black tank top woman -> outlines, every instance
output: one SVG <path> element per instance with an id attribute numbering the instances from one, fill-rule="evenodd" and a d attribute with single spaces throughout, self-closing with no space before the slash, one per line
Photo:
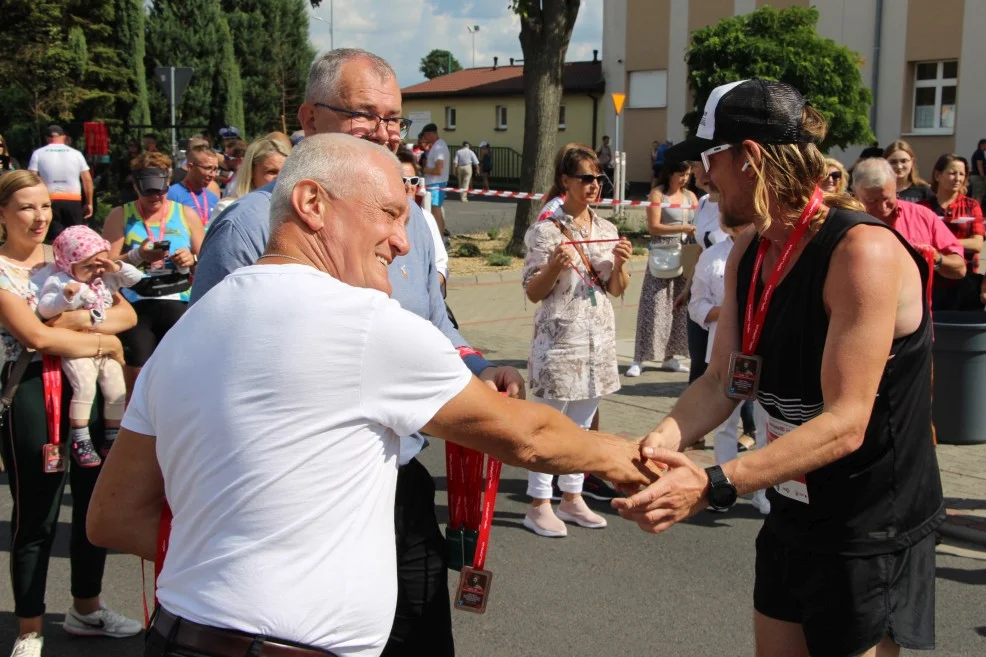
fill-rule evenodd
<path id="1" fill-rule="evenodd" d="M 931 433 L 931 317 L 925 300 L 922 322 L 915 333 L 893 340 L 862 446 L 856 452 L 802 477 L 767 490 L 772 509 L 765 524 L 784 541 L 819 553 L 859 556 L 883 554 L 903 550 L 935 530 L 945 518 L 941 482 Z M 862 223 L 891 229 L 864 213 L 834 208 L 773 294 L 757 351 L 763 360 L 758 399 L 768 415 L 768 439 L 773 439 L 816 417 L 824 410 L 820 374 L 829 321 L 822 298 L 832 252 L 848 230 Z M 759 240 L 753 241 L 740 260 L 737 283 L 739 326 L 743 326 L 743 316 Z M 918 266 L 925 285 L 929 274 L 924 259 L 895 232 Z M 759 301 L 764 282 L 758 279 L 755 299 Z"/>

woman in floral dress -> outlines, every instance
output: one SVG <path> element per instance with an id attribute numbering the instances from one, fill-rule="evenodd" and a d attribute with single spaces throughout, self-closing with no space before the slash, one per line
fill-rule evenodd
<path id="1" fill-rule="evenodd" d="M 619 238 L 615 225 L 597 216 L 588 205 L 598 199 L 604 178 L 593 148 L 580 144 L 564 146 L 556 159 L 554 183 L 540 218 L 524 235 L 527 251 L 522 280 L 528 299 L 542 303 L 536 314 L 529 369 L 533 401 L 555 407 L 581 427 L 588 429 L 602 396 L 616 392 L 620 387 L 616 360 L 615 317 L 607 293 L 620 297 L 630 280 L 624 268 L 633 251 L 629 240 Z M 544 537 L 567 536 L 566 521 L 590 528 L 606 527 L 606 519 L 590 510 L 582 498 L 583 474 L 559 475 L 558 484 L 564 495 L 556 515 L 550 505 L 552 475 L 530 472 L 527 493 L 534 501 L 524 520 L 525 527 Z"/>

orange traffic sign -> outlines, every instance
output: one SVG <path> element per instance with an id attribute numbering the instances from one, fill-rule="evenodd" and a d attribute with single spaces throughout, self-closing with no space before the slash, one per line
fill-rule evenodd
<path id="1" fill-rule="evenodd" d="M 616 113 L 618 116 L 621 112 L 626 98 L 626 94 L 618 93 L 613 93 L 611 94 Z"/>

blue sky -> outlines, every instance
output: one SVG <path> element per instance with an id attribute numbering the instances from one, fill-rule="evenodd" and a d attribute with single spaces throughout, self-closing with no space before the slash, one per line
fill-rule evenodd
<path id="1" fill-rule="evenodd" d="M 401 87 L 425 80 L 418 68 L 421 58 L 434 48 L 448 49 L 465 68 L 471 67 L 473 38 L 466 26 L 479 25 L 480 29 L 475 38 L 475 66 L 492 66 L 493 57 L 498 55 L 500 64 L 506 64 L 510 57 L 523 58 L 519 40 L 519 20 L 508 7 L 508 0 L 322 0 L 321 8 L 311 13 L 328 22 L 330 15 L 330 4 L 334 3 L 334 47 L 361 47 L 382 56 L 395 68 Z M 591 60 L 593 48 L 601 51 L 603 0 L 583 0 L 567 55 L 567 61 Z M 310 39 L 320 54 L 330 48 L 329 24 L 318 20 L 310 20 Z"/>

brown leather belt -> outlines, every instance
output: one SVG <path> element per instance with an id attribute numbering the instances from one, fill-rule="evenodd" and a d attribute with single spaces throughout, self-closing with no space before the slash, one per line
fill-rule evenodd
<path id="1" fill-rule="evenodd" d="M 177 617 L 159 606 L 152 623 L 152 630 L 168 641 L 181 647 L 210 654 L 216 657 L 243 657 L 247 655 L 255 657 L 336 657 L 334 653 L 314 648 L 288 644 L 279 639 L 248 635 L 244 633 L 202 625 Z"/>

